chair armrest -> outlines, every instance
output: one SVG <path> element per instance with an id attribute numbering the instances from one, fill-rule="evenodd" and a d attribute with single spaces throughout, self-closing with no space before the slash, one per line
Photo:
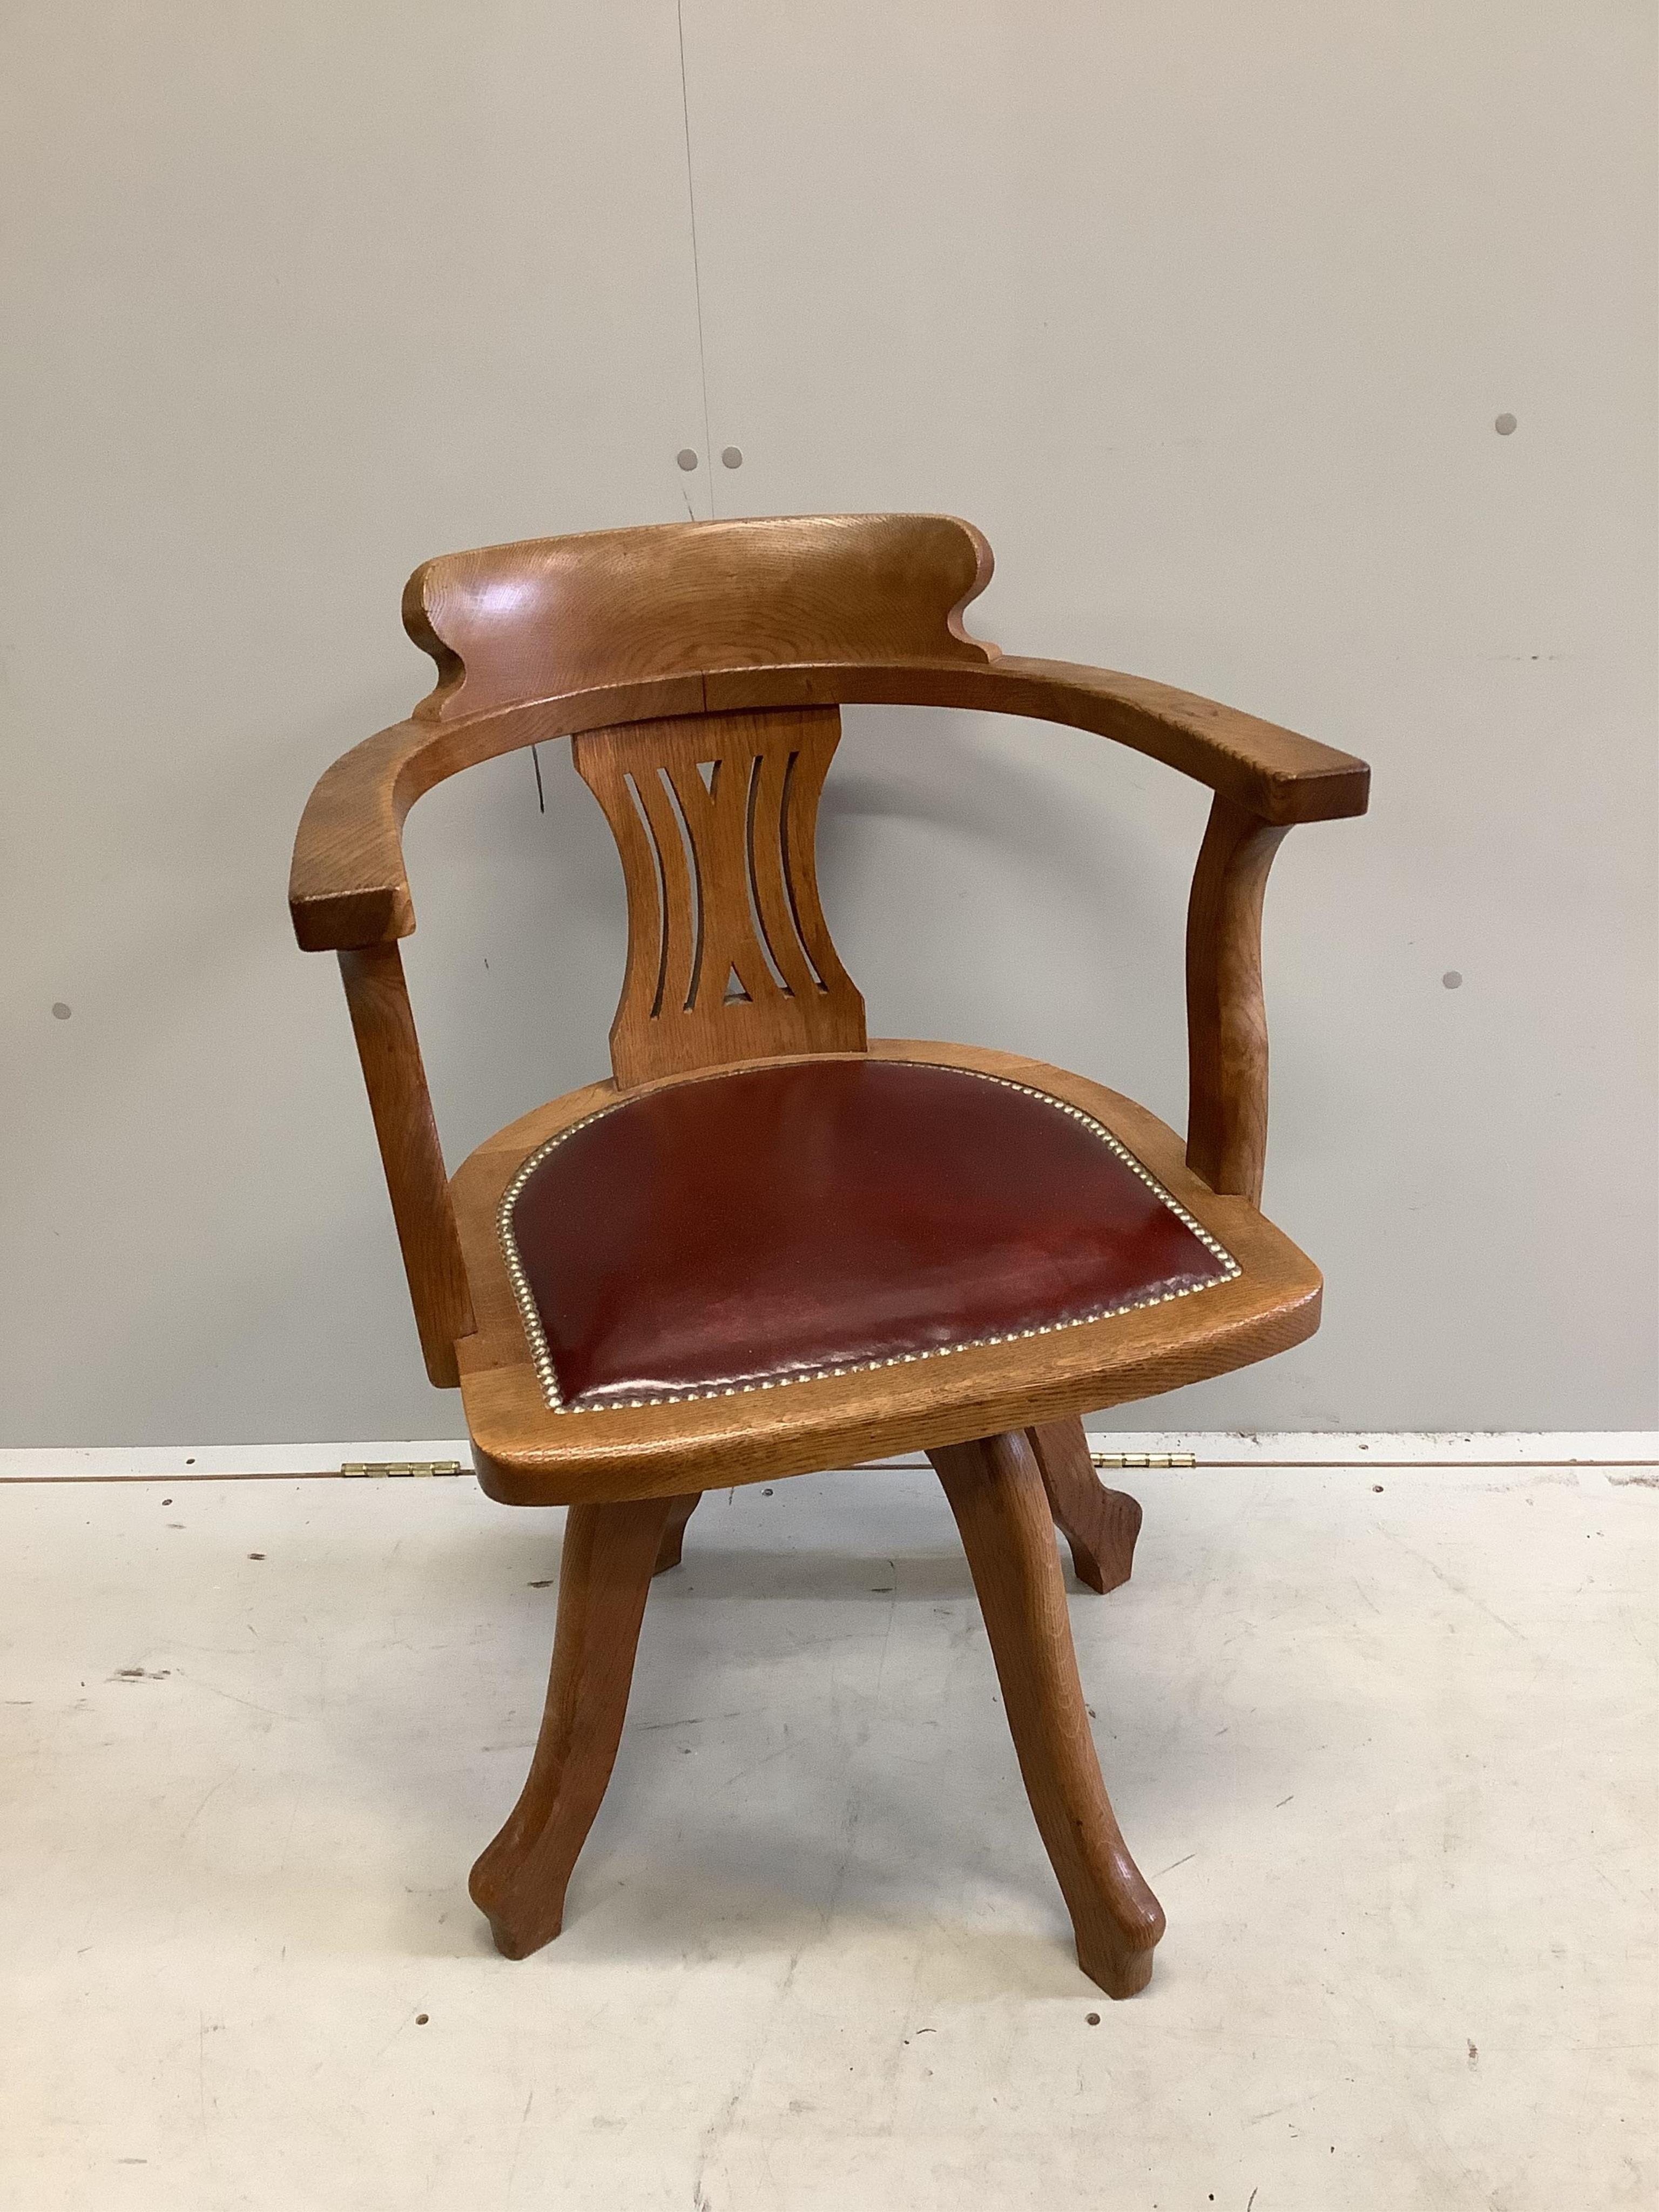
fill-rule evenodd
<path id="1" fill-rule="evenodd" d="M 704 679 L 706 710 L 731 711 L 788 705 L 874 703 L 935 706 L 1012 714 L 1091 731 L 1167 763 L 1267 821 L 1284 824 L 1362 814 L 1367 805 L 1369 768 L 1354 757 L 1214 702 L 1152 681 L 1078 664 L 1005 655 L 984 663 L 928 659 L 785 665 L 709 671 Z"/>
<path id="2" fill-rule="evenodd" d="M 1217 1189 L 1260 1200 L 1268 1109 L 1267 1035 L 1261 980 L 1260 917 L 1267 872 L 1285 830 L 1294 823 L 1363 815 L 1368 804 L 1370 769 L 1359 758 L 1174 687 L 1080 664 L 1006 656 L 985 663 L 930 659 L 778 665 L 675 673 L 528 702 L 445 723 L 426 713 L 377 733 L 333 763 L 313 791 L 296 838 L 289 895 L 296 937 L 302 948 L 340 951 L 392 951 L 416 926 L 401 848 L 401 824 L 416 798 L 457 770 L 501 751 L 549 738 L 646 717 L 812 703 L 913 703 L 1020 714 L 1107 736 L 1210 786 L 1216 794 L 1189 900 L 1187 951 L 1189 1079 L 1188 1163 Z M 409 1052 L 393 1055 L 404 1105 L 392 1117 L 430 1127 L 431 1117 L 411 1024 Z M 422 1320 L 429 1365 L 435 1354 L 427 1317 Z M 385 1152 L 380 1101 L 369 1080 Z M 431 1192 L 420 1204 L 437 1219 Z"/>
<path id="3" fill-rule="evenodd" d="M 289 907 L 297 941 L 307 951 L 341 951 L 394 941 L 412 933 L 416 922 L 401 849 L 401 825 L 413 795 L 399 803 L 399 786 L 409 764 L 434 738 L 431 729 L 410 720 L 378 732 L 334 762 L 319 780 L 307 801 L 295 838 L 289 880 Z"/>
<path id="4" fill-rule="evenodd" d="M 1261 965 L 1261 915 L 1267 875 L 1279 845 L 1292 824 L 1362 815 L 1369 804 L 1370 769 L 1364 761 L 1217 702 L 1152 681 L 1079 665 L 1004 656 L 988 666 L 872 671 L 860 688 L 839 684 L 831 696 L 878 698 L 1013 712 L 1085 729 L 1121 743 L 1210 786 L 1215 794 L 1190 893 L 1186 949 L 1189 1083 L 1187 1164 L 1218 1191 L 1260 1203 L 1265 1164 L 1268 1103 L 1267 1036 Z"/>
<path id="5" fill-rule="evenodd" d="M 1031 702 L 1018 708 L 1117 739 L 1209 785 L 1215 793 L 1190 892 L 1186 948 L 1189 1089 L 1187 1161 L 1214 1189 L 1261 1203 L 1268 1115 L 1268 1046 L 1261 960 L 1261 917 L 1267 876 L 1279 844 L 1294 823 L 1361 816 L 1368 806 L 1370 769 L 1360 759 L 1213 702 L 1146 680 L 1068 664 L 1003 658 L 988 673 L 994 680 L 1028 687 Z"/>
<path id="6" fill-rule="evenodd" d="M 296 837 L 289 878 L 289 906 L 297 941 L 307 951 L 336 951 L 392 942 L 414 932 L 415 915 L 402 854 L 401 828 L 413 803 L 434 786 L 465 769 L 505 752 L 589 729 L 704 711 L 704 677 L 681 673 L 627 683 L 599 685 L 546 699 L 525 702 L 445 722 L 420 708 L 411 719 L 382 730 L 335 761 L 320 777 L 307 803 Z"/>
<path id="7" fill-rule="evenodd" d="M 1152 681 L 1077 664 L 1006 656 L 988 670 L 971 672 L 988 690 L 1003 695 L 985 702 L 1095 732 L 1146 754 L 1207 785 L 1265 822 L 1284 825 L 1364 814 L 1368 802 L 1370 769 L 1364 761 L 1278 726 L 1195 695 Z"/>
<path id="8" fill-rule="evenodd" d="M 682 675 L 587 690 L 442 724 L 423 716 L 383 729 L 331 764 L 312 792 L 296 838 L 289 891 L 295 935 L 305 950 L 338 950 L 395 941 L 416 926 L 401 848 L 401 825 L 413 801 L 450 774 L 506 749 L 640 717 L 791 704 L 872 702 L 957 706 L 1023 714 L 1102 734 L 1189 775 L 1267 823 L 1284 824 L 1360 815 L 1367 805 L 1370 769 L 1363 761 L 1283 728 L 1176 688 L 1082 665 L 1006 656 L 988 664 L 927 662 L 799 665 Z"/>

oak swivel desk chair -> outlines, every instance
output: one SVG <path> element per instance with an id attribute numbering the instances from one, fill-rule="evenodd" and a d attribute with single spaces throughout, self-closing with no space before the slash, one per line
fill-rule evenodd
<path id="1" fill-rule="evenodd" d="M 879 515 L 678 524 L 498 546 L 428 562 L 408 585 L 403 617 L 440 678 L 410 719 L 367 740 L 324 775 L 302 817 L 290 902 L 300 945 L 338 953 L 429 1377 L 461 1392 L 480 1483 L 500 1502 L 568 1507 L 546 1713 L 522 1796 L 471 1878 L 501 1952 L 522 1958 L 559 1933 L 567 1883 L 614 1765 L 650 1577 L 673 1565 L 700 1492 L 924 1449 L 939 1475 L 971 1566 L 1029 1797 L 1073 1919 L 1082 1970 L 1115 1997 L 1144 1987 L 1164 1919 L 1115 1826 L 1087 1723 L 1052 1522 L 1066 1534 L 1080 1577 L 1101 1591 L 1127 1578 L 1140 1508 L 1097 1483 L 1079 1417 L 1257 1361 L 1309 1337 L 1319 1320 L 1319 1273 L 1258 1211 L 1267 1114 L 1259 915 L 1272 856 L 1289 826 L 1364 811 L 1365 764 L 1284 730 L 1161 685 L 1078 665 L 1007 657 L 966 633 L 961 616 L 990 576 L 990 549 L 972 526 L 942 516 Z M 846 702 L 991 709 L 1091 730 L 1207 783 L 1216 794 L 1191 890 L 1187 957 L 1191 1099 L 1186 1142 L 1132 1101 L 1053 1066 L 974 1046 L 866 1038 L 863 1001 L 834 950 L 815 884 L 814 817 Z M 527 1113 L 445 1176 L 398 946 L 415 924 L 398 835 L 408 806 L 435 783 L 487 757 L 564 735 L 615 836 L 627 884 L 629 942 L 607 1078 Z"/>

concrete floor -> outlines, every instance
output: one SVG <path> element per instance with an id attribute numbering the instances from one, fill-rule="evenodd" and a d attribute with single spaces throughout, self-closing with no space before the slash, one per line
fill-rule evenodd
<path id="1" fill-rule="evenodd" d="M 522 1966 L 497 1960 L 464 1893 L 466 1868 L 516 1794 L 538 1713 L 551 1629 L 561 1516 L 494 1508 L 467 1481 L 1 1487 L 0 2203 L 20 2212 L 377 2212 L 419 2205 L 641 2212 L 931 2212 L 932 2208 L 1587 2212 L 1656 2202 L 1655 1572 L 1659 1496 L 1651 1476 L 1532 1468 L 1511 1474 L 1334 1471 L 1135 1474 L 1148 1513 L 1134 1583 L 1107 1599 L 1073 1596 L 1083 1673 L 1118 1814 L 1170 1923 L 1147 1994 L 1114 2006 L 1083 1979 L 1020 1788 L 964 1564 L 930 1477 L 868 1472 L 712 1498 L 652 1601 L 617 1779 L 572 1886 L 566 1935 Z"/>

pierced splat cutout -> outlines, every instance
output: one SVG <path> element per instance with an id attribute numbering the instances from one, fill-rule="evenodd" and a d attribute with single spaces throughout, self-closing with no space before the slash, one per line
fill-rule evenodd
<path id="1" fill-rule="evenodd" d="M 683 717 L 590 731 L 574 738 L 574 764 L 603 805 L 621 855 L 629 897 L 629 962 L 610 1042 L 617 1080 L 625 1087 L 657 1076 L 740 1060 L 811 1052 L 861 1052 L 866 1048 L 863 1000 L 835 953 L 818 896 L 814 860 L 817 799 L 841 732 L 838 710 L 817 708 Z"/>

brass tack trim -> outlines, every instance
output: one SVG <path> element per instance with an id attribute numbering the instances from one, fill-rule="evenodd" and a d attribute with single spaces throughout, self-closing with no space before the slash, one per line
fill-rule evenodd
<path id="1" fill-rule="evenodd" d="M 586 1127 L 635 1102 L 621 1098 L 581 1118 L 549 1139 L 528 1156 L 510 1181 L 498 1209 L 497 1226 L 506 1267 L 531 1353 L 532 1363 L 549 1409 L 556 1413 L 630 1410 L 742 1395 L 952 1355 L 1060 1332 L 1183 1298 L 1239 1277 L 1243 1270 L 1232 1255 L 1184 1208 L 1118 1138 L 1086 1111 L 1044 1091 L 981 1071 L 940 1063 L 891 1060 L 880 1065 L 917 1066 L 970 1077 L 1032 1097 L 1084 1125 L 1143 1182 L 1213 1256 L 1224 1262 L 1224 1273 L 1212 1280 L 1099 1308 L 1066 1321 L 1024 1328 L 914 1352 L 836 1364 L 797 1374 L 779 1375 L 744 1383 L 610 1400 L 592 1407 L 570 1407 L 562 1398 L 550 1350 L 517 1246 L 512 1219 L 517 1200 L 533 1173 L 557 1147 Z"/>

